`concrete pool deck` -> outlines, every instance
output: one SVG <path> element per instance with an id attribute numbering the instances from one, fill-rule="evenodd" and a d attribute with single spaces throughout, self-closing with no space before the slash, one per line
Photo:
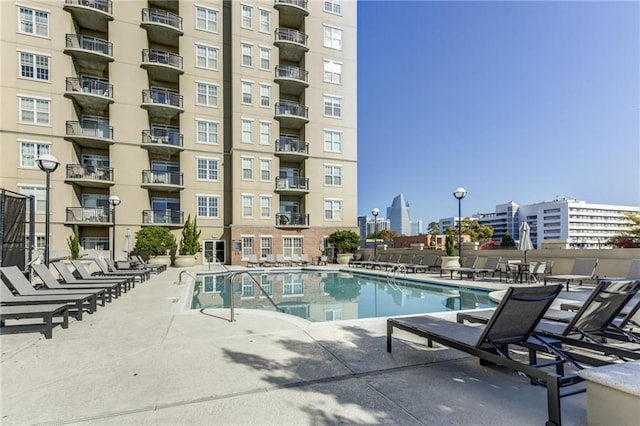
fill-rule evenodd
<path id="1" fill-rule="evenodd" d="M 313 323 L 290 316 L 262 311 L 236 310 L 236 322 L 229 322 L 229 310 L 181 311 L 180 302 L 188 286 L 177 282 L 181 269 L 172 268 L 137 287 L 80 322 L 72 320 L 67 330 L 56 327 L 50 341 L 38 333 L 1 335 L 0 415 L 2 425 L 77 424 L 149 425 L 250 424 L 257 425 L 362 424 L 543 425 L 547 418 L 546 390 L 529 384 L 529 380 L 503 368 L 481 367 L 476 359 L 443 347 L 428 348 L 425 342 L 402 333 L 394 333 L 394 352 L 386 353 L 386 324 L 384 318 Z M 584 393 L 562 399 L 563 425 L 583 425 L 587 423 L 586 397 Z M 410 274 L 414 277 L 433 278 L 434 274 Z M 499 288 L 505 284 L 488 283 Z M 476 280 L 473 285 L 488 284 Z"/>

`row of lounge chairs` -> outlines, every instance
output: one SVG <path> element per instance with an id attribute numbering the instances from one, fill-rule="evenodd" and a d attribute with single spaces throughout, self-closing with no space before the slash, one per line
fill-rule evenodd
<path id="1" fill-rule="evenodd" d="M 293 255 L 291 259 L 287 259 L 281 254 L 276 255 L 270 254 L 263 259 L 258 259 L 256 254 L 249 254 L 247 261 L 247 267 L 256 267 L 289 266 L 306 266 L 312 263 L 311 262 L 307 254 L 303 254 L 297 255 Z M 323 256 L 326 265 L 326 256 Z"/>
<path id="2" fill-rule="evenodd" d="M 545 386 L 547 391 L 548 425 L 561 425 L 560 398 L 584 391 L 583 380 L 577 372 L 589 367 L 640 359 L 640 328 L 638 328 L 640 301 L 636 296 L 640 288 L 640 280 L 603 279 L 574 314 L 550 309 L 551 305 L 562 290 L 562 283 L 543 286 L 509 287 L 496 309 L 457 313 L 456 322 L 432 315 L 421 315 L 387 319 L 387 351 L 392 352 L 393 330 L 397 329 L 425 338 L 430 346 L 435 342 L 479 358 L 482 365 L 493 364 L 509 368 L 527 376 L 533 384 Z M 466 325 L 464 321 L 478 323 L 483 325 Z"/>
<path id="3" fill-rule="evenodd" d="M 62 328 L 68 328 L 69 316 L 74 316 L 78 321 L 82 320 L 85 312 L 91 314 L 97 310 L 98 304 L 104 306 L 135 287 L 136 280 L 141 282 L 149 278 L 151 272 L 158 273 L 166 269 L 165 265 L 149 265 L 138 260 L 127 269 L 118 269 L 107 260 L 96 259 L 96 263 L 100 269 L 93 273 L 89 272 L 80 261 L 72 261 L 73 271 L 63 262 L 51 263 L 60 279 L 45 264 L 34 264 L 30 266 L 41 282 L 35 287 L 17 266 L 0 267 L 0 333 L 12 333 L 33 331 L 42 332 L 47 340 L 53 337 L 54 318 L 59 318 Z M 42 318 L 42 322 L 33 322 L 37 318 Z M 9 320 L 13 322 L 9 325 L 5 324 Z M 15 325 L 13 320 L 18 320 Z"/>

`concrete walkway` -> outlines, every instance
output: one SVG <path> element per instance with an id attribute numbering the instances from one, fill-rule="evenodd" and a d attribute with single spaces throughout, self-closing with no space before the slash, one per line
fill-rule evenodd
<path id="1" fill-rule="evenodd" d="M 425 342 L 402 333 L 395 333 L 393 354 L 386 353 L 385 319 L 373 319 L 313 324 L 295 317 L 262 311 L 238 310 L 235 323 L 229 322 L 229 310 L 182 311 L 180 307 L 187 285 L 177 283 L 180 270 L 171 268 L 104 307 L 80 322 L 73 320 L 67 330 L 56 327 L 51 341 L 36 333 L 1 336 L 1 399 L 0 412 L 2 425 L 66 424 L 169 425 L 233 425 L 237 424 L 270 425 L 364 424 L 433 425 L 543 425 L 547 418 L 546 390 L 529 384 L 529 380 L 503 368 L 479 366 L 478 361 L 459 352 L 441 347 L 428 348 Z M 563 425 L 586 425 L 585 393 L 562 399 Z"/>

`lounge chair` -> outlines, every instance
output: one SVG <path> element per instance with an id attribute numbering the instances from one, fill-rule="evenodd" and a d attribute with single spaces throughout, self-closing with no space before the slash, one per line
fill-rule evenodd
<path id="1" fill-rule="evenodd" d="M 493 256 L 486 258 L 485 265 L 481 268 L 474 267 L 468 268 L 461 267 L 453 270 L 459 274 L 461 280 L 463 275 L 465 275 L 473 280 L 477 277 L 481 275 L 484 277 L 490 272 L 494 277 L 497 270 L 501 261 L 501 256 Z"/>
<path id="2" fill-rule="evenodd" d="M 76 278 L 66 265 L 61 261 L 52 263 L 55 269 L 59 274 L 65 284 L 73 285 L 77 284 L 82 285 L 104 285 L 102 286 L 118 285 L 116 295 L 119 296 L 123 293 L 128 291 L 131 287 L 131 281 L 125 278 L 121 279 L 114 277 L 107 280 L 100 277 L 93 277 L 89 279 Z M 74 266 L 74 270 L 76 270 Z"/>
<path id="3" fill-rule="evenodd" d="M 106 276 L 94 275 L 86 269 L 80 261 L 76 260 L 72 260 L 71 262 L 75 269 L 81 279 L 90 280 L 101 280 L 105 281 L 126 280 L 130 285 L 129 289 L 135 287 L 135 277 L 130 275 L 124 276 L 120 275 L 116 276 Z"/>
<path id="4" fill-rule="evenodd" d="M 477 262 L 478 256 L 468 256 L 463 258 L 460 267 L 452 268 L 441 268 L 440 273 L 440 277 L 442 277 L 444 271 L 450 272 L 450 279 L 453 279 L 453 273 L 459 270 L 466 270 L 470 269 L 475 268 Z"/>
<path id="5" fill-rule="evenodd" d="M 355 253 L 351 259 L 349 259 L 348 266 L 351 267 L 356 267 L 357 263 L 363 260 L 363 255 L 360 253 Z"/>
<path id="6" fill-rule="evenodd" d="M 54 316 L 61 316 L 62 320 L 61 324 L 62 328 L 68 328 L 68 322 L 69 310 L 67 304 L 35 304 L 37 305 L 0 306 L 0 334 L 18 333 L 22 332 L 35 331 L 42 332 L 47 340 L 52 338 L 53 320 Z M 43 323 L 17 324 L 6 325 L 6 320 L 13 319 L 23 319 L 25 318 L 42 318 Z"/>
<path id="7" fill-rule="evenodd" d="M 481 364 L 492 363 L 523 373 L 538 384 L 547 385 L 548 425 L 561 425 L 561 414 L 560 397 L 583 391 L 582 389 L 561 395 L 560 388 L 573 385 L 583 381 L 578 376 L 564 373 L 564 364 L 569 363 L 579 368 L 569 355 L 565 354 L 562 348 L 537 336 L 533 331 L 545 312 L 562 289 L 562 285 L 558 284 L 551 287 L 544 286 L 509 288 L 487 324 L 479 327 L 456 323 L 436 316 L 427 315 L 393 318 L 387 319 L 387 351 L 392 352 L 392 333 L 395 328 L 426 338 L 430 345 L 432 341 L 480 358 Z M 520 346 L 529 349 L 529 364 L 515 360 L 509 349 L 510 345 Z M 537 363 L 537 352 L 549 352 L 558 360 L 551 365 L 547 362 Z M 550 372 L 546 367 L 554 367 Z"/>
<path id="8" fill-rule="evenodd" d="M 257 258 L 257 255 L 253 254 L 249 254 L 248 257 L 247 263 L 247 267 L 258 267 L 262 266 L 262 262 Z"/>
<path id="9" fill-rule="evenodd" d="M 545 276 L 545 285 L 547 282 L 562 281 L 566 283 L 566 290 L 569 291 L 569 286 L 570 282 L 575 281 L 579 282 L 579 285 L 582 285 L 583 280 L 592 279 L 594 278 L 596 269 L 598 262 L 598 258 L 576 258 L 571 273 L 564 275 L 555 275 Z"/>
<path id="10" fill-rule="evenodd" d="M 133 276 L 140 279 L 141 282 L 143 282 L 150 278 L 150 271 L 146 270 L 135 270 L 131 269 L 123 270 L 118 270 L 114 264 L 109 264 L 110 260 L 98 258 L 94 260 L 100 270 L 98 273 L 107 276 Z"/>
<path id="11" fill-rule="evenodd" d="M 87 292 L 96 291 L 102 291 L 106 292 L 106 301 L 111 302 L 113 298 L 119 297 L 120 291 L 120 284 L 61 284 L 51 272 L 47 266 L 43 264 L 35 264 L 31 266 L 41 280 L 44 286 L 53 290 L 86 290 Z"/>
<path id="12" fill-rule="evenodd" d="M 300 261 L 301 265 L 306 266 L 310 264 L 311 262 L 307 254 L 303 253 L 300 256 Z"/>
<path id="13" fill-rule="evenodd" d="M 283 254 L 277 254 L 276 257 L 276 261 L 279 267 L 280 266 L 291 266 L 292 264 L 290 261 L 285 259 Z"/>
<path id="14" fill-rule="evenodd" d="M 280 265 L 276 260 L 273 254 L 267 254 L 263 263 L 263 265 L 267 267 L 276 266 L 280 266 Z"/>
<path id="15" fill-rule="evenodd" d="M 148 269 L 156 273 L 164 272 L 167 268 L 167 264 L 145 262 L 143 258 L 139 254 L 131 257 L 135 265 Z"/>
<path id="16" fill-rule="evenodd" d="M 323 265 L 327 265 L 328 263 L 328 256 L 324 255 L 321 255 L 319 260 L 318 262 L 318 266 Z"/>
<path id="17" fill-rule="evenodd" d="M 146 278 L 149 279 L 152 271 L 152 269 L 144 267 L 140 265 L 133 265 L 128 261 L 123 261 L 115 262 L 109 258 L 99 259 L 105 263 L 110 271 L 115 272 L 123 272 L 142 273 L 146 273 Z"/>

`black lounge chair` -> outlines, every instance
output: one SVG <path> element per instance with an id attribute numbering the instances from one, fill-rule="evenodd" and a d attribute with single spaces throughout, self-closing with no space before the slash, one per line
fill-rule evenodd
<path id="1" fill-rule="evenodd" d="M 495 272 L 499 272 L 499 265 L 502 258 L 499 256 L 494 256 L 486 258 L 485 264 L 482 268 L 474 267 L 466 268 L 468 267 L 463 267 L 452 270 L 460 275 L 460 280 L 465 275 L 473 280 L 480 275 L 485 276 L 490 273 L 495 277 Z"/>
<path id="2" fill-rule="evenodd" d="M 118 270 L 113 263 L 109 264 L 110 260 L 97 258 L 93 260 L 97 265 L 99 269 L 97 275 L 112 276 L 132 276 L 136 278 L 139 278 L 141 282 L 143 282 L 150 278 L 150 271 L 146 270 L 135 270 L 131 269 L 123 270 Z"/>
<path id="3" fill-rule="evenodd" d="M 151 270 L 153 272 L 158 273 L 166 271 L 167 267 L 167 264 L 145 262 L 141 256 L 137 255 L 131 258 L 133 266 Z"/>
<path id="4" fill-rule="evenodd" d="M 59 274 L 65 284 L 94 285 L 102 285 L 107 286 L 114 285 L 118 285 L 118 289 L 117 294 L 118 296 L 130 289 L 132 281 L 125 278 L 120 279 L 116 277 L 105 279 L 101 277 L 92 277 L 89 279 L 77 278 L 62 261 L 52 263 L 55 269 Z M 74 266 L 74 271 L 77 271 Z"/>
<path id="5" fill-rule="evenodd" d="M 584 389 L 566 391 L 562 395 L 560 389 L 584 381 L 576 375 L 565 373 L 564 364 L 569 363 L 577 368 L 581 368 L 557 343 L 550 339 L 541 338 L 534 333 L 535 328 L 548 308 L 561 290 L 563 286 L 559 285 L 515 288 L 509 288 L 487 324 L 483 327 L 461 324 L 430 315 L 393 318 L 387 319 L 387 351 L 392 352 L 392 331 L 396 328 L 428 339 L 429 345 L 433 341 L 480 358 L 482 364 L 492 363 L 512 369 L 525 374 L 535 383 L 546 386 L 548 406 L 548 425 L 561 425 L 560 398 L 584 391 Z M 511 344 L 529 349 L 529 362 L 525 363 L 514 359 L 509 350 Z M 537 356 L 538 351 L 550 353 L 556 361 L 545 360 L 538 365 Z M 548 367 L 555 367 L 549 371 Z"/>
<path id="6" fill-rule="evenodd" d="M 120 284 L 61 284 L 51 272 L 47 266 L 43 264 L 35 264 L 31 266 L 41 280 L 44 286 L 53 290 L 86 290 L 87 292 L 94 291 L 98 291 L 102 290 L 106 292 L 107 302 L 111 302 L 113 298 L 117 298 L 120 294 Z"/>
<path id="7" fill-rule="evenodd" d="M 127 280 L 130 284 L 132 288 L 135 287 L 135 277 L 131 275 L 113 275 L 105 276 L 104 274 L 98 275 L 94 275 L 86 269 L 80 261 L 76 260 L 71 261 L 77 272 L 80 278 L 90 280 L 98 280 L 111 281 L 123 279 Z"/>
<path id="8" fill-rule="evenodd" d="M 52 330 L 54 325 L 53 318 L 56 316 L 61 316 L 62 320 L 61 324 L 62 328 L 68 328 L 68 322 L 69 310 L 67 304 L 38 304 L 36 305 L 0 306 L 0 334 L 17 333 L 35 331 L 43 333 L 46 339 L 52 339 Z M 23 319 L 25 318 L 42 318 L 43 323 L 17 324 L 6 325 L 6 321 L 10 319 Z"/>
<path id="9" fill-rule="evenodd" d="M 577 281 L 581 286 L 584 280 L 593 279 L 595 276 L 595 272 L 598 262 L 598 258 L 576 258 L 570 274 L 560 275 L 553 275 L 545 276 L 544 283 L 558 281 L 566 282 L 566 290 L 569 291 L 569 286 L 572 281 Z"/>
<path id="10" fill-rule="evenodd" d="M 445 268 L 440 270 L 440 278 L 444 274 L 442 273 L 446 271 L 450 273 L 450 279 L 453 279 L 453 274 L 459 270 L 466 270 L 471 269 L 476 267 L 478 256 L 467 256 L 461 260 L 461 266 L 453 268 Z"/>

